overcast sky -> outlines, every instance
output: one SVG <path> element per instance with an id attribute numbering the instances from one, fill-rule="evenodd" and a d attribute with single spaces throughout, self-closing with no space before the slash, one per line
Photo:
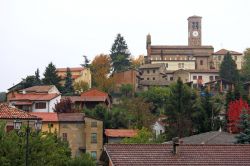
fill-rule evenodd
<path id="1" fill-rule="evenodd" d="M 135 56 L 142 54 L 146 55 L 146 35 L 150 32 L 152 39 L 152 44 L 181 45 L 187 45 L 188 34 L 187 29 L 187 19 L 189 16 L 196 15 L 202 16 L 202 44 L 214 46 L 215 51 L 222 48 L 242 52 L 250 45 L 250 1 L 246 0 L 0 0 L 0 79 L 0 91 L 5 91 L 14 84 L 19 82 L 28 75 L 34 74 L 35 70 L 39 68 L 42 76 L 45 68 L 49 62 L 53 62 L 57 67 L 76 67 L 83 62 L 82 55 L 86 55 L 92 60 L 95 55 L 102 53 L 108 54 L 117 33 L 121 33 L 124 37 L 128 45 L 130 52 Z"/>

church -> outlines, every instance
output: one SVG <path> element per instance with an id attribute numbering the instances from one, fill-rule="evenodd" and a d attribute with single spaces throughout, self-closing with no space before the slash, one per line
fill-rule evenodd
<path id="1" fill-rule="evenodd" d="M 145 57 L 145 62 L 147 66 L 147 77 L 142 76 L 142 80 L 145 82 L 151 81 L 152 82 L 157 80 L 150 77 L 149 71 L 150 65 L 155 66 L 154 64 L 164 64 L 165 72 L 164 78 L 166 79 L 166 84 L 170 83 L 174 81 L 180 77 L 183 82 L 192 82 L 194 87 L 219 79 L 219 68 L 224 56 L 229 51 L 236 63 L 238 69 L 241 69 L 243 57 L 242 53 L 231 51 L 224 49 L 214 52 L 214 49 L 212 45 L 202 45 L 202 17 L 198 16 L 192 16 L 187 19 L 188 21 L 188 45 L 151 45 L 151 35 L 149 34 L 147 35 L 146 42 L 147 55 Z M 143 86 L 143 84 L 140 85 Z"/>

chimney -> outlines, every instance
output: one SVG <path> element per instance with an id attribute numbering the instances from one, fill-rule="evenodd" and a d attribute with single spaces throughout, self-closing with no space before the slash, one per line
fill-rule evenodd
<path id="1" fill-rule="evenodd" d="M 174 155 L 178 154 L 180 142 L 179 141 L 179 137 L 176 137 L 172 139 L 173 145 L 173 153 Z"/>

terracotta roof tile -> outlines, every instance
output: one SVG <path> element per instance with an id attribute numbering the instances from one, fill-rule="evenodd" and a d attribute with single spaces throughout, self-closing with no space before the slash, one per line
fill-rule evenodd
<path id="1" fill-rule="evenodd" d="M 79 71 L 79 72 L 85 69 L 82 67 L 73 67 L 71 68 L 70 69 L 71 72 L 75 72 Z M 56 71 L 59 72 L 66 72 L 67 70 L 67 68 L 57 68 Z"/>
<path id="2" fill-rule="evenodd" d="M 173 146 L 169 144 L 109 144 L 104 146 L 105 151 L 114 165 L 144 165 L 188 165 L 192 166 L 197 165 L 212 165 L 223 166 L 250 165 L 250 145 L 183 145 L 179 145 L 178 154 L 174 155 L 172 152 L 173 150 Z"/>
<path id="3" fill-rule="evenodd" d="M 18 109 L 14 107 L 9 106 L 6 104 L 0 104 L 0 119 L 25 119 L 36 120 L 41 119 L 36 116 L 30 114 L 24 111 Z"/>
<path id="4" fill-rule="evenodd" d="M 99 90 L 95 89 L 91 89 L 86 91 L 82 93 L 81 94 L 81 101 L 105 101 L 109 98 L 108 94 Z"/>
<path id="5" fill-rule="evenodd" d="M 27 101 L 48 101 L 57 97 L 58 96 L 60 95 L 58 94 L 15 94 L 15 96 L 10 98 L 9 100 L 12 101 L 29 100 Z"/>
<path id="6" fill-rule="evenodd" d="M 229 52 L 233 55 L 241 55 L 243 54 L 235 51 L 232 51 L 224 49 L 222 49 L 214 53 L 214 55 L 226 55 L 227 53 L 228 52 Z"/>
<path id="7" fill-rule="evenodd" d="M 109 137 L 133 137 L 137 134 L 137 130 L 127 129 L 105 129 L 105 135 Z"/>
<path id="8" fill-rule="evenodd" d="M 84 113 L 58 113 L 58 120 L 61 122 L 84 122 Z"/>
<path id="9" fill-rule="evenodd" d="M 42 86 L 33 86 L 25 89 L 19 90 L 22 91 L 30 92 L 41 93 L 48 93 L 50 89 L 54 87 L 54 85 L 44 85 Z"/>
<path id="10" fill-rule="evenodd" d="M 58 122 L 58 118 L 57 113 L 52 113 L 38 112 L 31 112 L 30 114 L 38 117 L 42 119 L 42 121 L 47 122 Z"/>

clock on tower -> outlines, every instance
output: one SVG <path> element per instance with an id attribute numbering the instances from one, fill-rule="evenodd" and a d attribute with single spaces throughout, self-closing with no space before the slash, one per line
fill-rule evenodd
<path id="1" fill-rule="evenodd" d="M 201 18 L 203 17 L 197 16 L 192 16 L 188 18 L 188 45 L 191 46 L 201 46 Z"/>

